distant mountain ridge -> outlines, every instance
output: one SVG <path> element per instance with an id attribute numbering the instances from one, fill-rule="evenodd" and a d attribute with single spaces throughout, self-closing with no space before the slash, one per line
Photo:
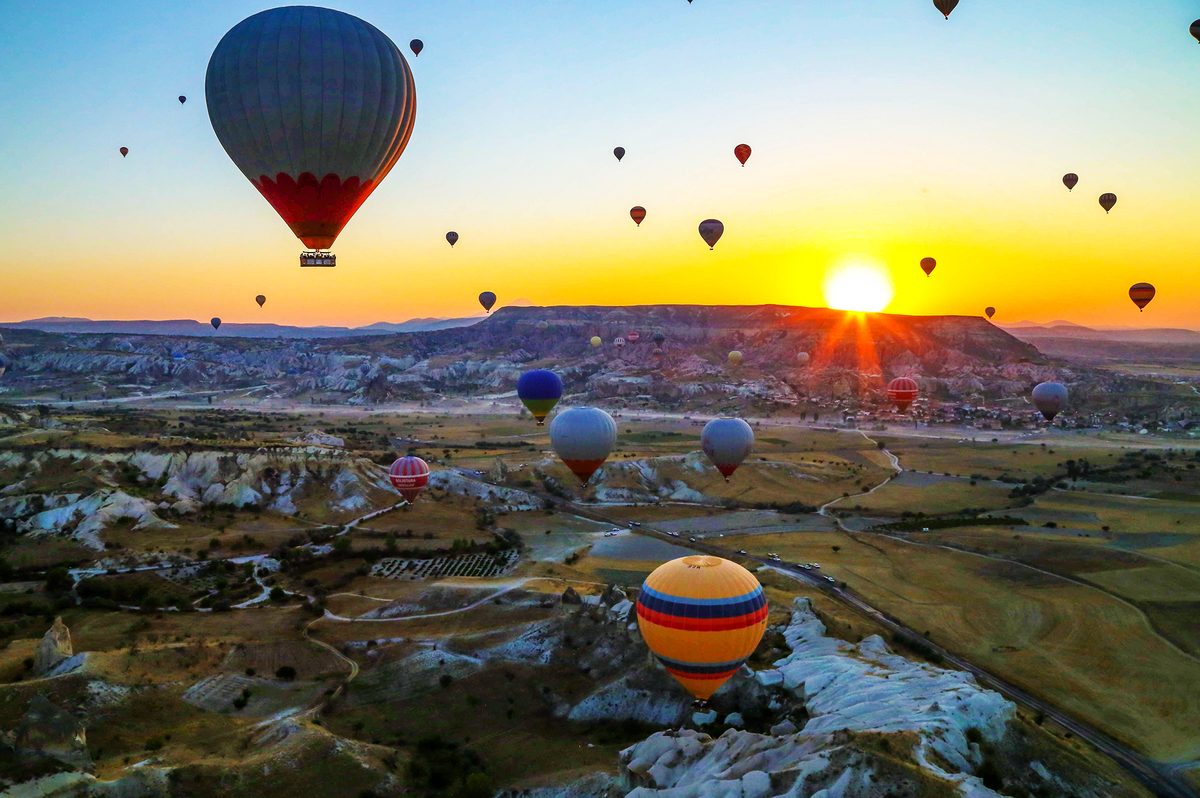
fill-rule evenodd
<path id="1" fill-rule="evenodd" d="M 213 329 L 210 323 L 188 319 L 170 320 L 95 320 L 71 317 L 48 317 L 9 323 L 0 323 L 0 329 L 27 329 L 58 333 L 149 335 L 197 337 L 288 338 L 294 339 L 343 338 L 429 331 L 469 326 L 483 320 L 483 315 L 463 318 L 418 318 L 399 323 L 379 322 L 359 328 L 324 326 L 307 327 L 261 323 L 254 324 L 223 322 L 219 330 Z"/>

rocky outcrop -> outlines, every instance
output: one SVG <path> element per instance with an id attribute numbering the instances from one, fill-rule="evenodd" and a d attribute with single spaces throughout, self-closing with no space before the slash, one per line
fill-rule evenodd
<path id="1" fill-rule="evenodd" d="M 46 675 L 58 665 L 73 656 L 73 651 L 70 632 L 61 617 L 57 617 L 51 627 L 44 636 L 37 650 L 33 670 L 35 675 L 40 676 Z"/>
<path id="2" fill-rule="evenodd" d="M 31 699 L 28 709 L 12 733 L 13 748 L 19 757 L 32 758 L 48 757 L 80 770 L 91 770 L 92 764 L 87 748 L 85 728 L 81 722 L 39 694 Z"/>

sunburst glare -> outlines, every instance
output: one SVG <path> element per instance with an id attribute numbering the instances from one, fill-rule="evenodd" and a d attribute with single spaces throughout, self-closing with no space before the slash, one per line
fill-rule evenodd
<path id="1" fill-rule="evenodd" d="M 842 310 L 876 312 L 887 307 L 894 295 L 891 279 L 885 268 L 875 264 L 855 260 L 836 265 L 827 272 L 823 287 L 823 291 L 826 303 L 829 307 Z"/>

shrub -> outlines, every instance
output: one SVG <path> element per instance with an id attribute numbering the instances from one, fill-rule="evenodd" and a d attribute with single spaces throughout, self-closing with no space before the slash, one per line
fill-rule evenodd
<path id="1" fill-rule="evenodd" d="M 276 678 L 289 681 L 295 679 L 297 675 L 296 669 L 292 666 L 284 665 L 277 669 L 275 674 Z"/>

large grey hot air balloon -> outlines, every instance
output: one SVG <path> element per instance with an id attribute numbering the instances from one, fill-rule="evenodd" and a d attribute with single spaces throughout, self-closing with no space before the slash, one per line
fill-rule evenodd
<path id="1" fill-rule="evenodd" d="M 721 221 L 714 219 L 708 219 L 700 223 L 699 228 L 699 233 L 703 240 L 709 245 L 711 250 L 723 235 L 724 228 Z"/>
<path id="2" fill-rule="evenodd" d="M 753 449 L 754 437 L 752 429 L 744 420 L 736 418 L 719 418 L 708 422 L 701 433 L 701 448 L 727 481 Z"/>
<path id="3" fill-rule="evenodd" d="M 216 135 L 230 157 L 309 249 L 329 249 L 350 218 L 395 165 L 409 140 L 415 120 L 415 87 L 411 70 L 397 46 L 382 32 L 359 18 L 335 10 L 302 6 L 289 6 L 259 12 L 238 23 L 220 40 L 208 64 L 205 87 L 208 112 Z"/>
<path id="4" fill-rule="evenodd" d="M 617 432 L 615 421 L 609 414 L 599 409 L 590 407 L 569 408 L 556 415 L 550 425 L 549 432 L 552 448 L 573 473 L 585 484 L 605 461 L 615 445 Z"/>
<path id="5" fill-rule="evenodd" d="M 1054 382 L 1044 382 L 1036 386 L 1033 390 L 1031 396 L 1033 402 L 1037 408 L 1048 421 L 1052 420 L 1066 405 L 1068 398 L 1068 392 L 1066 387 L 1060 383 Z"/>

